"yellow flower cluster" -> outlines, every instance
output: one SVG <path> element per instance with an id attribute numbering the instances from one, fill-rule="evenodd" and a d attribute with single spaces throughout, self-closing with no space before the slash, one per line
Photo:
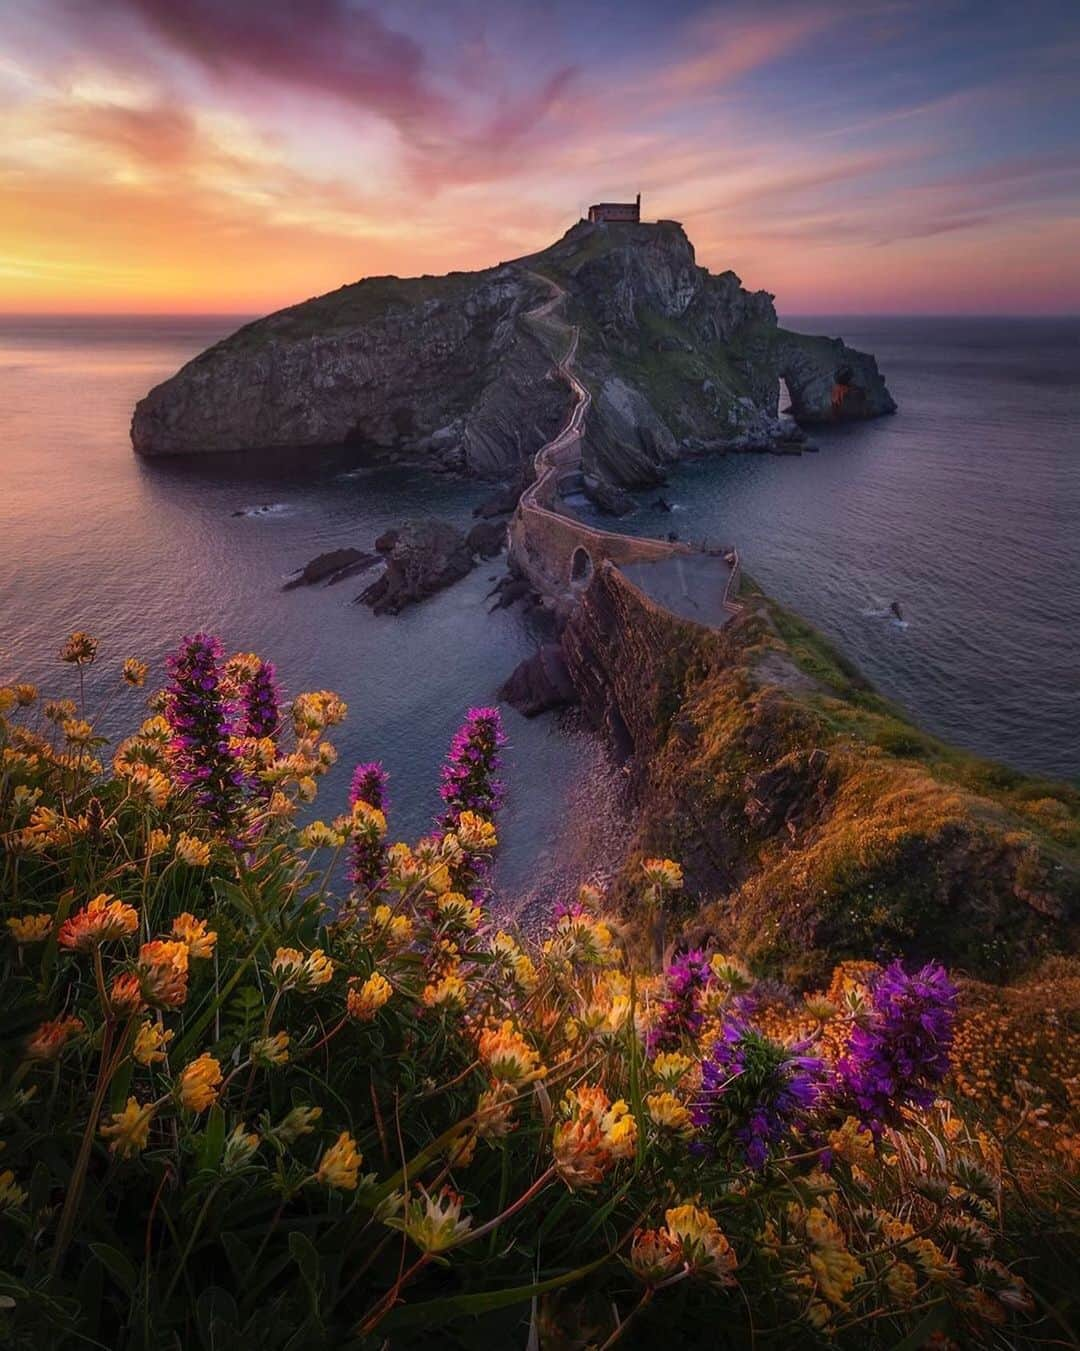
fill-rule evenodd
<path id="1" fill-rule="evenodd" d="M 571 1190 L 578 1190 L 596 1185 L 615 1163 L 633 1155 L 637 1141 L 637 1122 L 625 1101 L 620 1099 L 612 1103 L 600 1086 L 584 1085 L 565 1094 L 560 1107 L 560 1119 L 554 1127 L 552 1145 L 556 1171 Z"/>

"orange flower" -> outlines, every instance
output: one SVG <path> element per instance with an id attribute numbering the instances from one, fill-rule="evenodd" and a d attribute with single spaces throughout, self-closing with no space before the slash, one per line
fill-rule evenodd
<path id="1" fill-rule="evenodd" d="M 179 941 L 155 940 L 141 945 L 137 969 L 143 996 L 149 1003 L 162 1008 L 178 1007 L 186 1001 L 188 989 L 188 958 L 189 952 L 187 944 Z"/>
<path id="2" fill-rule="evenodd" d="M 135 909 L 106 893 L 101 893 L 89 902 L 86 907 L 67 919 L 60 928 L 58 938 L 59 946 L 80 951 L 88 951 L 102 942 L 118 939 L 134 933 L 138 927 L 138 916 Z"/>
<path id="3" fill-rule="evenodd" d="M 78 1018 L 71 1015 L 57 1019 L 43 1022 L 29 1038 L 26 1050 L 30 1058 L 44 1060 L 52 1060 L 56 1058 L 68 1040 L 83 1031 L 85 1024 Z"/>
<path id="4" fill-rule="evenodd" d="M 6 921 L 7 926 L 15 942 L 20 945 L 33 944 L 44 940 L 49 934 L 52 924 L 52 918 L 44 913 L 16 918 L 11 918 Z"/>
<path id="5" fill-rule="evenodd" d="M 637 1123 L 625 1101 L 619 1100 L 612 1104 L 601 1087 L 585 1085 L 566 1094 L 560 1107 L 564 1118 L 555 1126 L 552 1143 L 556 1170 L 571 1189 L 589 1187 L 600 1181 L 608 1169 L 618 1160 L 629 1157 L 634 1151 L 637 1141 Z"/>
<path id="6" fill-rule="evenodd" d="M 139 975 L 132 972 L 126 972 L 117 976 L 114 980 L 109 998 L 110 1006 L 117 1015 L 128 1015 L 141 1012 L 145 1007 Z"/>
<path id="7" fill-rule="evenodd" d="M 216 931 L 208 930 L 206 921 L 197 919 L 187 911 L 174 918 L 172 925 L 172 932 L 175 937 L 187 945 L 191 957 L 199 959 L 212 957 L 217 937 Z"/>

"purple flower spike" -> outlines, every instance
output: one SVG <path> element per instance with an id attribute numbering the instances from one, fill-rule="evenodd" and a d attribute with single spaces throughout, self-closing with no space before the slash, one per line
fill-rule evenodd
<path id="1" fill-rule="evenodd" d="M 241 693 L 242 724 L 240 735 L 253 738 L 275 737 L 280 725 L 280 698 L 274 664 L 260 661 L 255 672 L 245 684 Z"/>
<path id="2" fill-rule="evenodd" d="M 677 1049 L 684 1037 L 695 1038 L 700 1031 L 704 1018 L 699 1006 L 699 994 L 712 977 L 709 960 L 703 950 L 695 949 L 681 954 L 674 959 L 665 974 L 666 994 L 657 1022 L 649 1032 L 647 1048 L 649 1056 Z"/>
<path id="3" fill-rule="evenodd" d="M 463 810 L 469 810 L 491 819 L 501 804 L 504 786 L 494 777 L 501 763 L 499 751 L 506 743 L 499 712 L 496 708 L 486 707 L 470 709 L 464 722 L 452 739 L 447 760 L 442 770 L 440 794 L 447 808 L 439 823 L 451 829 Z"/>
<path id="4" fill-rule="evenodd" d="M 701 1092 L 690 1113 L 700 1134 L 698 1149 L 714 1154 L 726 1139 L 738 1141 L 748 1166 L 760 1171 L 772 1153 L 795 1130 L 806 1123 L 807 1115 L 817 1104 L 825 1086 L 826 1067 L 820 1058 L 806 1054 L 807 1042 L 788 1046 L 775 1042 L 737 1018 L 727 1021 L 722 1034 L 701 1066 Z"/>
<path id="5" fill-rule="evenodd" d="M 958 992 L 942 966 L 933 962 L 908 975 L 898 960 L 880 973 L 872 989 L 872 1013 L 867 1023 L 853 1028 L 847 1054 L 837 1067 L 842 1091 L 850 1098 L 854 1109 L 868 1127 L 878 1134 L 884 1126 L 898 1121 L 902 1105 L 929 1106 L 949 1068 Z"/>
<path id="6" fill-rule="evenodd" d="M 382 841 L 372 836 L 362 834 L 355 837 L 352 843 L 350 877 L 354 884 L 366 890 L 374 886 L 385 872 L 385 849 Z M 367 762 L 358 765 L 353 773 L 349 796 L 350 807 L 361 801 L 382 812 L 386 812 L 388 776 L 381 762 Z"/>
<path id="7" fill-rule="evenodd" d="M 229 743 L 234 730 L 230 708 L 221 690 L 222 646 L 212 635 L 198 634 L 183 639 L 177 652 L 168 658 L 167 666 L 173 682 L 167 691 L 165 714 L 173 733 L 170 748 L 178 781 L 194 790 L 195 799 L 220 829 L 229 828 L 246 780 Z"/>

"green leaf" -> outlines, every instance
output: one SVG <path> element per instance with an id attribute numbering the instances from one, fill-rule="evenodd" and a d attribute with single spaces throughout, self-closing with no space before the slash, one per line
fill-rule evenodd
<path id="1" fill-rule="evenodd" d="M 128 1257 L 115 1248 L 100 1242 L 89 1243 L 90 1250 L 129 1297 L 133 1296 L 138 1280 L 138 1271 Z"/>
<path id="2" fill-rule="evenodd" d="M 235 1337 L 239 1329 L 239 1311 L 233 1296 L 221 1287 L 211 1286 L 201 1293 L 196 1303 L 195 1315 L 200 1341 L 205 1351 L 222 1351 Z"/>
<path id="3" fill-rule="evenodd" d="M 198 1145 L 198 1165 L 200 1169 L 216 1170 L 222 1158 L 225 1140 L 225 1117 L 219 1105 L 215 1103 L 210 1109 L 206 1126 Z"/>
<path id="4" fill-rule="evenodd" d="M 610 1253 L 593 1262 L 560 1275 L 530 1285 L 476 1294 L 462 1295 L 427 1302 L 423 1304 L 400 1307 L 387 1315 L 381 1326 L 385 1331 L 418 1325 L 439 1326 L 448 1318 L 464 1315 L 476 1315 L 528 1301 L 541 1293 L 580 1281 L 610 1260 Z"/>
<path id="5" fill-rule="evenodd" d="M 310 1298 L 313 1316 L 317 1316 L 319 1305 L 319 1290 L 321 1282 L 320 1261 L 318 1253 L 311 1241 L 301 1232 L 294 1230 L 289 1233 L 288 1242 L 289 1251 L 296 1262 Z"/>

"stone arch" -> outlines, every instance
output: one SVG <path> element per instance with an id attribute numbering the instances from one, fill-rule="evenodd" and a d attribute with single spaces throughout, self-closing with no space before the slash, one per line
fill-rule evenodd
<path id="1" fill-rule="evenodd" d="M 593 561 L 587 549 L 579 545 L 574 551 L 571 557 L 570 570 L 570 580 L 572 585 L 579 587 L 587 585 L 594 571 Z"/>

